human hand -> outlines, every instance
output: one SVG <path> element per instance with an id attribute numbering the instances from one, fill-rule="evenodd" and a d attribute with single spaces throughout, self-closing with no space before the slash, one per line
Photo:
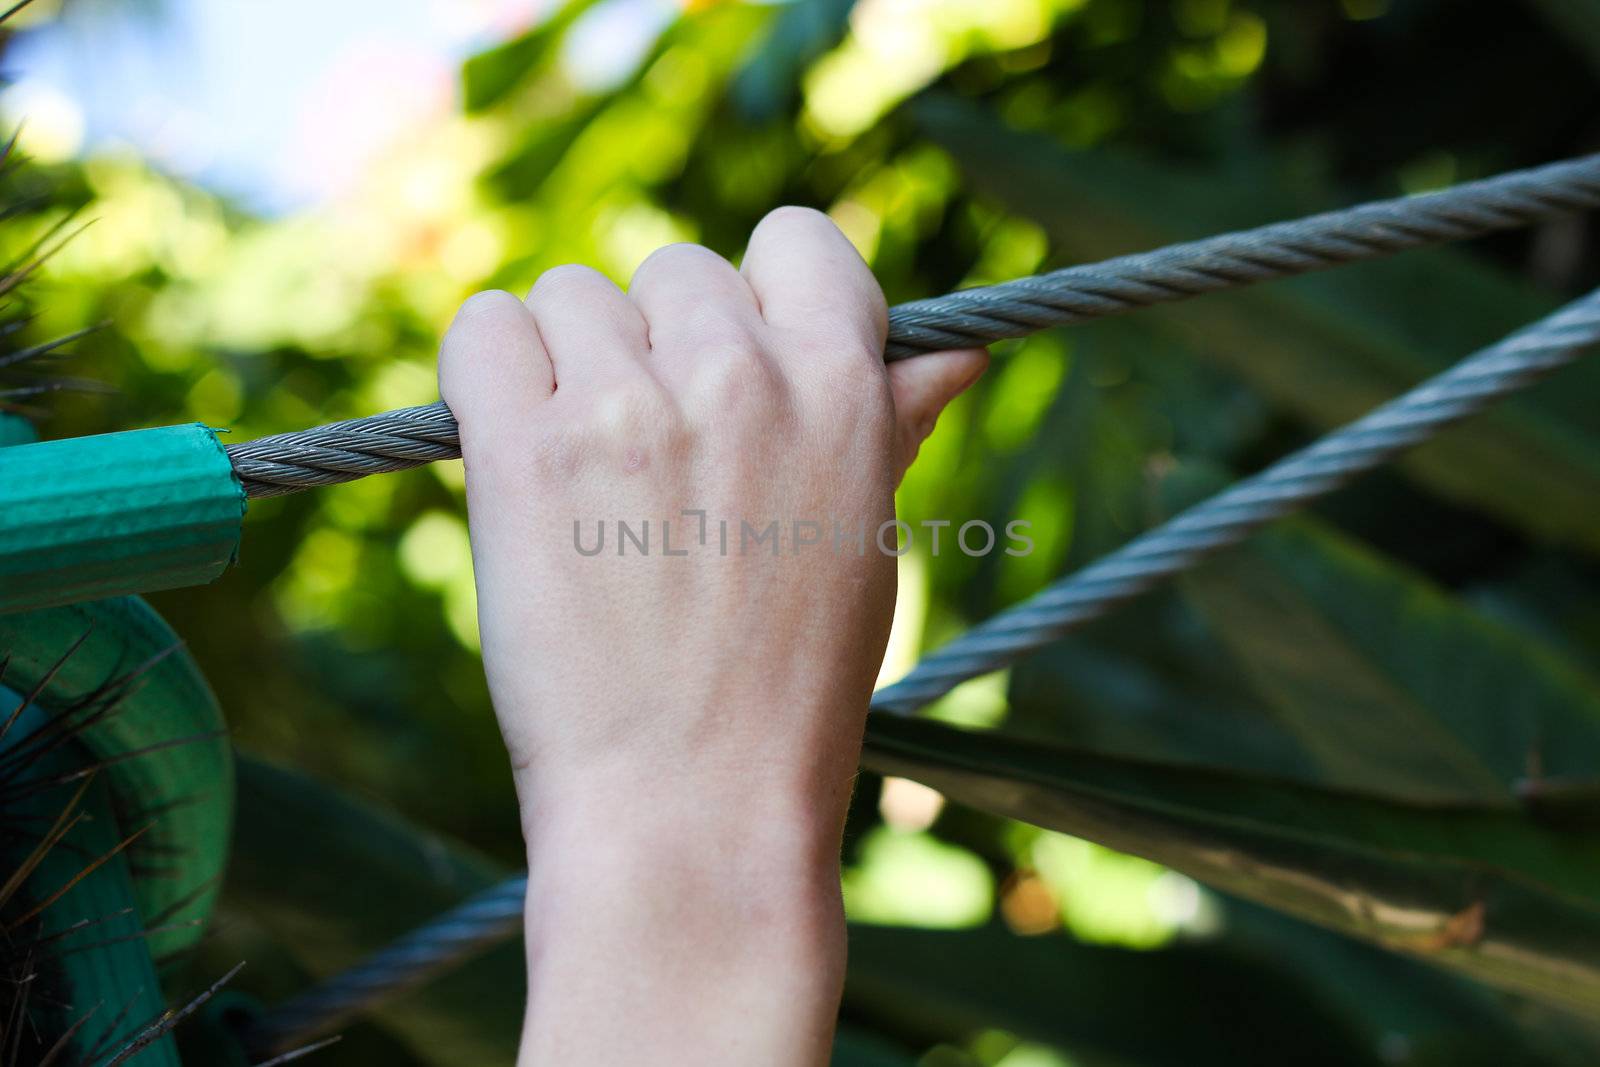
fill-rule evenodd
<path id="1" fill-rule="evenodd" d="M 620 1062 L 648 1048 L 651 1062 L 719 1062 L 735 1045 L 750 1063 L 810 1062 L 825 1051 L 843 956 L 836 855 L 868 704 L 894 608 L 895 560 L 877 547 L 880 527 L 893 517 L 893 489 L 942 408 L 984 370 L 982 350 L 932 354 L 884 366 L 885 305 L 879 286 L 853 248 L 823 214 L 780 208 L 753 232 L 741 271 L 699 246 L 673 245 L 649 257 L 624 293 L 593 270 L 567 266 L 544 274 L 525 303 L 499 291 L 477 295 L 463 307 L 440 349 L 440 389 L 460 425 L 486 673 L 522 799 L 530 856 L 529 950 L 533 997 L 524 1053 Z M 572 887 L 644 873 L 657 879 L 659 901 L 617 900 L 606 906 L 647 928 L 682 925 L 684 944 L 626 965 L 636 1001 L 662 1008 L 638 1029 L 639 1045 L 582 1045 L 585 1027 L 615 1028 L 600 1012 L 617 974 L 581 964 L 561 947 L 580 928 L 591 950 L 617 931 L 574 898 Z M 700 1016 L 769 1020 L 735 1036 Z"/>

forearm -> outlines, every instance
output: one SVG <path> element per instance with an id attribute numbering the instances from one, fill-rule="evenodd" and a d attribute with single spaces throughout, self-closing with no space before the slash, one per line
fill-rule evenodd
<path id="1" fill-rule="evenodd" d="M 530 877 L 525 929 L 530 993 L 520 1063 L 752 1065 L 811 1067 L 827 1062 L 843 976 L 845 936 L 838 877 L 838 844 L 846 782 L 829 790 L 836 800 L 808 800 L 787 782 L 760 775 L 699 774 L 693 782 L 674 772 L 616 767 L 559 784 L 522 784 Z"/>

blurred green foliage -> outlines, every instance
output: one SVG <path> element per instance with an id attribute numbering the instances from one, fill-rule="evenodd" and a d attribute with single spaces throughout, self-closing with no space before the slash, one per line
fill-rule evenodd
<path id="1" fill-rule="evenodd" d="M 838 1062 L 936 1065 L 1596 1062 L 1600 1017 L 1595 752 L 1600 743 L 1600 366 L 1577 367 L 1210 566 L 995 678 L 968 683 L 916 722 L 875 729 L 873 764 L 943 788 L 864 773 L 847 838 L 845 885 L 857 931 Z M 893 302 L 1377 196 L 1415 191 L 1592 149 L 1600 15 L 1592 0 L 1487 6 L 1440 0 L 858 0 L 692 4 L 614 84 L 575 78 L 565 43 L 601 3 L 580 1 L 465 65 L 461 112 L 409 135 L 348 200 L 289 219 L 256 220 L 125 155 L 55 165 L 51 177 L 95 224 L 57 257 L 35 293 L 40 338 L 105 319 L 76 361 L 116 395 L 62 400 L 43 428 L 54 436 L 198 419 L 244 438 L 434 399 L 434 344 L 460 298 L 483 286 L 525 290 L 546 267 L 587 261 L 621 282 L 660 243 L 697 240 L 734 258 L 760 215 L 782 202 L 825 209 L 869 260 Z M 481 673 L 459 463 L 251 504 L 240 566 L 214 586 L 152 597 L 208 670 L 239 743 L 295 774 L 251 764 L 242 772 L 238 850 L 207 963 L 256 962 L 240 981 L 270 999 L 355 958 L 521 858 L 514 804 Z M 898 497 L 902 517 L 1031 521 L 1033 556 L 907 555 L 886 680 L 930 646 L 1126 540 L 1227 471 L 1249 471 L 1598 281 L 1591 223 L 1578 220 L 1004 344 L 988 377 L 945 415 Z M 507 949 L 361 1029 L 330 1062 L 480 1063 L 512 1046 L 516 1000 L 473 992 L 516 987 L 518 954 Z M 1246 903 L 1240 894 L 1498 982 L 1508 994 Z"/>

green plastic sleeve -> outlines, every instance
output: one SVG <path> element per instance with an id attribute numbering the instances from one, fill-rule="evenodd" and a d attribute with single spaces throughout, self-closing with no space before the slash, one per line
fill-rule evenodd
<path id="1" fill-rule="evenodd" d="M 206 583 L 218 577 L 237 557 L 245 495 L 213 430 L 193 424 L 0 447 L 0 613 Z"/>

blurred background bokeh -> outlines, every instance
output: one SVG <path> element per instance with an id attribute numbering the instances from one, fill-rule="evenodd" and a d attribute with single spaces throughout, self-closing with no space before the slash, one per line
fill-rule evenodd
<path id="1" fill-rule="evenodd" d="M 750 227 L 772 206 L 797 202 L 827 211 L 876 270 L 891 303 L 1360 200 L 1420 191 L 1600 147 L 1600 6 L 1575 0 L 1477 4 L 1436 0 L 796 0 L 792 3 L 488 0 L 38 1 L 7 45 L 2 110 L 57 201 L 29 223 L 40 232 L 70 211 L 87 226 L 50 259 L 31 294 L 40 339 L 102 321 L 67 366 L 105 391 L 61 394 L 39 405 L 47 438 L 198 420 L 243 439 L 436 399 L 435 344 L 462 298 L 487 286 L 524 292 L 546 267 L 578 260 L 622 282 L 655 246 L 688 239 L 737 258 Z M 1038 548 L 1030 557 L 905 556 L 886 682 L 947 637 L 1146 528 L 1165 506 L 1154 488 L 1176 468 L 1247 472 L 1597 281 L 1590 226 L 1564 223 L 1275 288 L 1271 297 L 1219 297 L 998 346 L 993 372 L 946 414 L 898 497 L 903 518 L 1029 519 Z M 1263 960 L 1318 932 L 1217 895 L 1146 860 L 959 807 L 914 782 L 863 775 L 851 820 L 843 884 L 864 947 L 843 1013 L 854 1062 L 1001 1067 L 1254 1061 L 1255 1053 L 1194 1048 L 1196 971 L 1095 971 L 1247 941 Z M 482 870 L 521 863 L 515 805 L 481 672 L 460 463 L 250 503 L 240 564 L 213 586 L 152 596 L 209 673 L 240 747 L 428 831 Z M 1318 508 L 1323 528 L 1555 648 L 1584 670 L 1600 669 L 1596 394 L 1563 381 L 1518 404 L 1483 444 L 1464 430 Z M 930 712 L 948 722 L 1081 740 L 1096 729 L 1084 706 L 1146 722 L 1173 708 L 1210 708 L 1220 726 L 1177 741 L 1196 753 L 1227 740 L 1229 708 L 1268 701 L 1227 629 L 1226 592 L 1187 589 L 1153 596 L 1023 670 L 965 685 Z M 353 953 L 321 924 L 287 915 L 336 876 L 321 846 L 286 840 L 281 862 L 241 857 L 203 958 L 215 971 L 248 957 L 239 985 L 272 1000 Z M 1347 1062 L 1476 1062 L 1472 1028 L 1435 1027 L 1429 1052 L 1401 1022 L 1350 1023 L 1334 990 L 1276 988 Z M 454 1063 L 415 1031 L 379 1022 L 309 1063 Z M 1422 966 L 1318 940 L 1351 974 L 1384 971 L 1422 1000 L 1459 1005 Z M 402 882 L 368 889 L 372 911 L 406 913 Z M 1269 995 L 1240 978 L 1240 1008 L 1276 1012 Z M 1538 489 L 1554 454 L 1566 463 L 1562 491 Z M 514 997 L 484 1027 L 515 1033 Z M 1278 1024 L 1238 1022 L 1270 1044 Z"/>

